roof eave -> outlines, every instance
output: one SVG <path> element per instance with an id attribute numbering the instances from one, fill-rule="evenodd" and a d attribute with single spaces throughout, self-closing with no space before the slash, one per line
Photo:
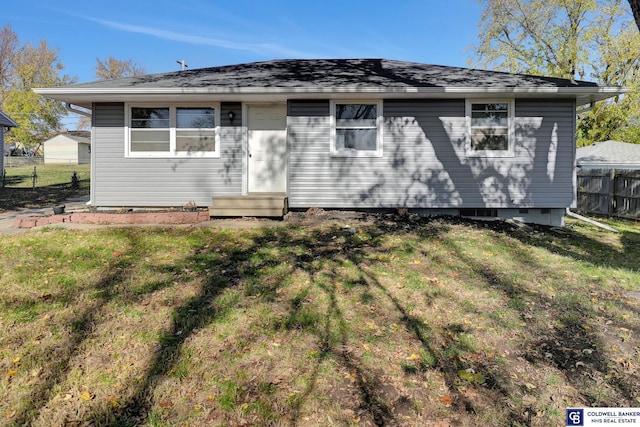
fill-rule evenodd
<path id="1" fill-rule="evenodd" d="M 564 97 L 575 98 L 578 105 L 589 104 L 627 92 L 629 89 L 618 87 L 440 87 L 403 87 L 399 88 L 381 87 L 245 87 L 238 88 L 228 87 L 162 88 L 85 88 L 62 87 L 58 88 L 37 88 L 33 91 L 46 97 L 89 108 L 93 102 L 149 102 L 163 100 L 198 101 L 207 98 L 215 97 L 220 100 L 229 101 L 283 101 L 289 99 L 325 99 L 329 97 L 336 99 L 354 98 L 361 99 L 385 98 L 390 99 L 440 98 L 535 97 Z"/>
<path id="2" fill-rule="evenodd" d="M 19 127 L 19 125 L 12 119 L 8 116 L 2 112 L 0 110 L 0 126 L 9 127 L 9 128 L 14 127 Z"/>

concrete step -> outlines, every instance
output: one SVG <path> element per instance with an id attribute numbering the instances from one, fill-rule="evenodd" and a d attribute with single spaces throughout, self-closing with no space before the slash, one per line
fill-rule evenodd
<path id="1" fill-rule="evenodd" d="M 210 217 L 237 217 L 241 216 L 262 217 L 282 217 L 287 213 L 288 207 L 287 196 L 283 194 L 261 194 L 259 195 L 233 196 L 221 196 L 213 197 L 213 202 L 209 210 Z"/>

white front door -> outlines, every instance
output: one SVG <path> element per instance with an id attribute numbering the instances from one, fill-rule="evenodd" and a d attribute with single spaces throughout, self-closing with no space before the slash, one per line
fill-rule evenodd
<path id="1" fill-rule="evenodd" d="M 248 152 L 248 193 L 286 193 L 287 166 L 286 121 L 286 104 L 270 104 L 268 105 L 251 105 L 247 106 Z"/>

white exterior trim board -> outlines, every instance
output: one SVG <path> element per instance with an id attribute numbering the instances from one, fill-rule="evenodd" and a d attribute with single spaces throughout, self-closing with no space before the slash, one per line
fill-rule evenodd
<path id="1" fill-rule="evenodd" d="M 250 87 L 234 88 L 230 87 L 186 88 L 67 88 L 35 88 L 35 92 L 44 96 L 86 107 L 93 102 L 200 102 L 213 96 L 222 101 L 265 102 L 280 102 L 292 99 L 373 99 L 457 98 L 512 97 L 552 97 L 563 96 L 576 98 L 578 106 L 598 101 L 618 94 L 628 92 L 629 88 L 609 87 L 503 87 L 405 87 L 401 88 L 369 87 L 355 87 L 321 87 Z"/>

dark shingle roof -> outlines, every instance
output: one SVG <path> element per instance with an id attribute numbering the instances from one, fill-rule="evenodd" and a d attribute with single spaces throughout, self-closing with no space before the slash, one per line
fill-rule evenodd
<path id="1" fill-rule="evenodd" d="M 276 60 L 147 75 L 72 85 L 54 88 L 35 88 L 35 92 L 47 97 L 89 109 L 95 102 L 199 102 L 204 99 L 215 99 L 230 102 L 281 102 L 292 99 L 324 99 L 334 97 L 358 97 L 362 99 L 379 99 L 515 97 L 574 98 L 578 106 L 589 104 L 625 92 L 624 88 L 603 86 L 590 82 L 435 65 L 380 59 L 302 59 L 298 60 Z"/>
<path id="2" fill-rule="evenodd" d="M 70 88 L 190 88 L 213 87 L 236 88 L 299 88 L 308 87 L 325 88 L 348 87 L 360 88 L 367 87 L 402 88 L 412 87 L 423 88 L 452 87 L 527 88 L 599 87 L 594 83 L 581 81 L 479 70 L 382 59 L 315 59 L 313 60 L 276 60 L 172 72 L 79 84 L 66 86 Z"/>

